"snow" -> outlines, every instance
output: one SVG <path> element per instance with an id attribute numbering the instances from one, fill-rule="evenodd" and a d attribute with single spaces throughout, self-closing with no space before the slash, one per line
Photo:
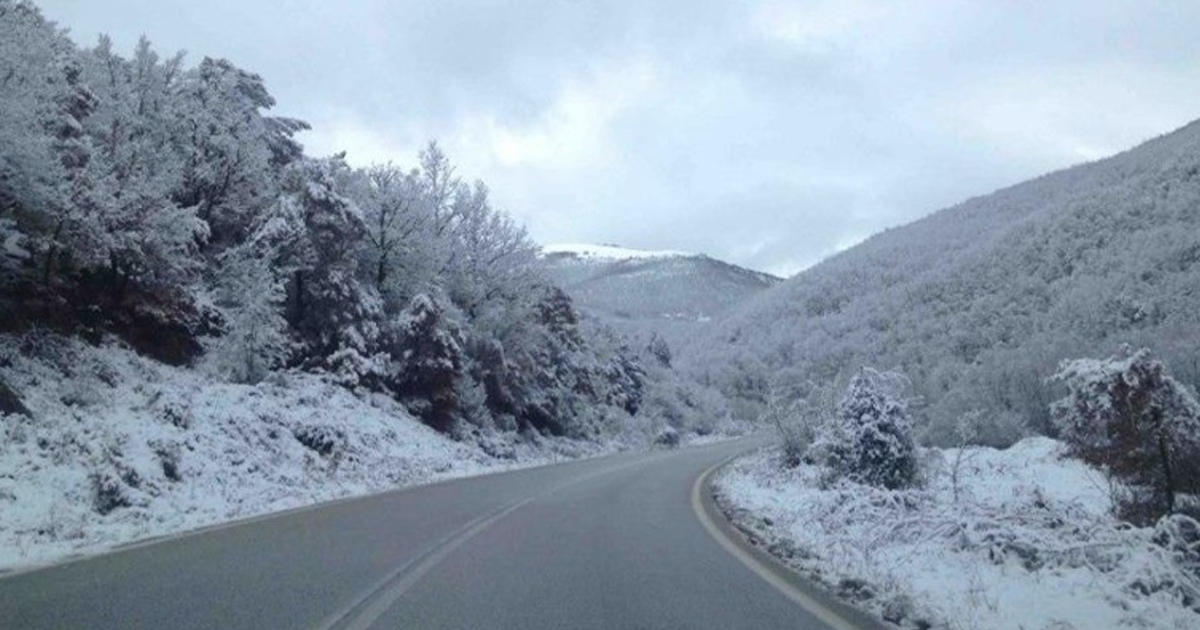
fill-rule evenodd
<path id="1" fill-rule="evenodd" d="M 3 217 L 0 221 L 0 252 L 7 257 L 16 260 L 27 260 L 31 255 L 29 251 L 22 246 L 23 234 L 17 230 L 15 222 Z"/>
<path id="2" fill-rule="evenodd" d="M 679 251 L 667 250 L 644 250 L 632 249 L 611 245 L 599 245 L 573 243 L 569 244 L 555 244 L 544 246 L 542 250 L 544 254 L 571 254 L 583 259 L 611 261 L 617 260 L 667 258 L 692 256 L 692 254 Z"/>
<path id="3" fill-rule="evenodd" d="M 844 482 L 822 487 L 823 470 L 809 464 L 785 471 L 776 450 L 764 450 L 735 461 L 715 482 L 718 498 L 740 528 L 765 542 L 789 564 L 848 599 L 907 628 L 924 623 L 956 630 L 986 629 L 1009 630 L 1123 628 L 1196 628 L 1200 617 L 1182 602 L 1200 586 L 1200 578 L 1153 541 L 1155 528 L 1131 528 L 1112 519 L 1107 484 L 1097 470 L 1061 456 L 1061 444 L 1046 438 L 1029 438 L 1004 451 L 985 448 L 930 450 L 924 453 L 926 485 L 918 490 L 887 491 Z M 959 461 L 958 500 L 951 472 Z"/>
<path id="4" fill-rule="evenodd" d="M 115 345 L 97 347 L 51 335 L 30 335 L 21 340 L 0 335 L 0 378 L 21 394 L 33 417 L 0 414 L 0 571 L 100 552 L 119 544 L 284 509 L 401 486 L 597 454 L 631 445 L 615 442 L 606 445 L 547 439 L 535 444 L 504 434 L 487 437 L 489 452 L 506 454 L 503 459 L 486 454 L 480 446 L 452 441 L 415 420 L 389 396 L 357 395 L 315 375 L 296 373 L 278 374 L 255 386 L 227 384 L 201 370 L 161 365 Z"/>

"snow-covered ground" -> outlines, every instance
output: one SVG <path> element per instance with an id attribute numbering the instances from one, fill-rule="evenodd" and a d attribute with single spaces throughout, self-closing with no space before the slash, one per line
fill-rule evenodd
<path id="1" fill-rule="evenodd" d="M 1002 451 L 986 448 L 926 451 L 927 483 L 920 490 L 886 491 L 848 483 L 822 484 L 822 469 L 807 465 L 784 471 L 777 450 L 764 450 L 735 461 L 714 481 L 719 500 L 739 527 L 803 573 L 863 607 L 905 627 L 943 627 L 958 630 L 1084 630 L 1122 628 L 1200 628 L 1200 574 L 1194 541 L 1190 556 L 1173 551 L 1166 520 L 1156 528 L 1133 528 L 1112 519 L 1106 481 L 1096 470 L 1060 456 L 1060 444 L 1047 438 L 1030 438 Z M 952 473 L 958 460 L 958 484 Z M 1187 529 L 1188 522 L 1172 521 Z"/>
<path id="2" fill-rule="evenodd" d="M 617 450 L 621 444 L 602 445 L 546 439 L 537 444 L 497 436 L 483 448 L 450 440 L 415 420 L 387 396 L 357 396 L 310 374 L 282 374 L 256 386 L 226 384 L 207 376 L 202 369 L 171 368 L 112 345 L 98 348 L 49 335 L 17 339 L 0 335 L 0 379 L 20 393 L 33 417 L 0 414 L 0 571 L 104 551 L 116 544 L 303 505 L 402 486 Z"/>
<path id="3" fill-rule="evenodd" d="M 572 254 L 582 259 L 590 259 L 608 261 L 619 260 L 682 257 L 690 256 L 692 255 L 684 252 L 668 250 L 661 250 L 657 251 L 632 249 L 609 245 L 599 245 L 571 243 L 569 244 L 555 244 L 544 246 L 542 250 L 544 254 Z"/>

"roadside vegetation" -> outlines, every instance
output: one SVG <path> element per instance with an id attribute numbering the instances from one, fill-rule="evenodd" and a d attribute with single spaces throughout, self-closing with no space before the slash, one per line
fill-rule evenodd
<path id="1" fill-rule="evenodd" d="M 716 482 L 721 503 L 740 528 L 784 560 L 847 599 L 874 611 L 884 620 L 903 627 L 1004 628 L 1191 628 L 1200 614 L 1200 492 L 1200 408 L 1194 395 L 1146 351 L 1123 350 L 1110 358 L 1065 361 L 1053 378 L 1066 391 L 1051 407 L 1058 438 L 1029 437 L 1002 451 L 977 444 L 980 414 L 965 415 L 958 425 L 958 444 L 947 448 L 915 448 L 907 381 L 901 374 L 862 368 L 850 380 L 836 404 L 829 406 L 827 389 L 817 388 L 814 400 L 786 406 L 771 419 L 779 432 L 780 447 L 739 460 Z"/>

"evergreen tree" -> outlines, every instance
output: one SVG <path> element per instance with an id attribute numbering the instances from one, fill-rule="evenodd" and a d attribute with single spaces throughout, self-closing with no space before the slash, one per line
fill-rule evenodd
<path id="1" fill-rule="evenodd" d="M 225 253 L 217 296 L 218 305 L 224 309 L 226 320 L 224 333 L 214 348 L 214 363 L 225 376 L 235 382 L 254 384 L 260 381 L 272 370 L 286 362 L 290 348 L 286 321 L 281 313 L 285 294 L 283 283 L 271 268 L 268 257 L 255 253 L 250 247 L 242 247 Z"/>
<path id="2" fill-rule="evenodd" d="M 825 461 L 836 476 L 874 486 L 896 489 L 910 485 L 916 480 L 917 472 L 916 450 L 911 434 L 912 429 L 906 401 L 899 385 L 903 380 L 899 374 L 863 368 L 853 378 L 838 405 L 836 414 L 820 427 L 813 448 L 824 457 Z"/>
<path id="3" fill-rule="evenodd" d="M 325 160 L 305 160 L 289 166 L 282 176 L 282 196 L 255 235 L 256 246 L 268 248 L 275 253 L 274 267 L 288 274 L 285 315 L 299 347 L 293 361 L 300 366 L 325 369 L 335 374 L 348 386 L 375 386 L 385 369 L 381 351 L 381 305 L 377 295 L 357 277 L 358 248 L 365 232 L 363 220 L 356 206 L 336 189 L 336 173 L 347 167 L 339 157 Z"/>
<path id="4" fill-rule="evenodd" d="M 459 404 L 457 392 L 465 372 L 465 358 L 462 346 L 462 337 L 457 325 L 448 317 L 445 307 L 429 295 L 419 293 L 411 301 L 396 323 L 395 380 L 394 388 L 429 425 L 442 432 L 450 432 L 455 426 Z"/>

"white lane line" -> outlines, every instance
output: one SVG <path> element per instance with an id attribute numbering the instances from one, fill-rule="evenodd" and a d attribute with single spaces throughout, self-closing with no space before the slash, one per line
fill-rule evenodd
<path id="1" fill-rule="evenodd" d="M 711 467 L 698 476 L 692 487 L 691 494 L 691 502 L 695 514 L 711 537 L 723 548 L 761 578 L 789 599 L 803 608 L 833 630 L 860 630 L 860 628 L 844 618 L 835 611 L 795 587 L 741 548 L 726 536 L 710 518 L 703 504 L 702 494 L 712 473 L 739 455 L 728 458 Z"/>
<path id="2" fill-rule="evenodd" d="M 351 603 L 332 614 L 315 626 L 313 630 L 367 630 L 394 605 L 413 586 L 457 549 L 495 523 L 520 508 L 536 500 L 603 475 L 614 473 L 630 467 L 655 461 L 664 456 L 660 454 L 584 475 L 472 520 L 436 542 L 420 555 L 405 563 L 367 589 Z"/>
<path id="3" fill-rule="evenodd" d="M 497 521 L 537 498 L 531 497 L 474 520 L 442 539 L 424 554 L 403 565 L 379 582 L 351 605 L 336 613 L 317 627 L 326 630 L 367 630 L 397 602 L 409 589 L 459 547 Z"/>

